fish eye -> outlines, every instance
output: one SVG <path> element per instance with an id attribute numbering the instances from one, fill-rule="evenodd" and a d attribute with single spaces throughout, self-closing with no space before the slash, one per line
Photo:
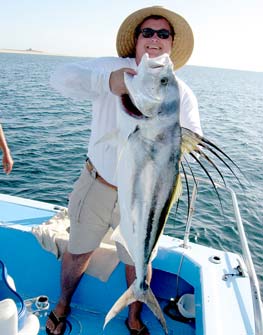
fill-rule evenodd
<path id="1" fill-rule="evenodd" d="M 161 85 L 162 85 L 166 86 L 168 83 L 168 78 L 167 77 L 163 77 L 160 81 Z"/>

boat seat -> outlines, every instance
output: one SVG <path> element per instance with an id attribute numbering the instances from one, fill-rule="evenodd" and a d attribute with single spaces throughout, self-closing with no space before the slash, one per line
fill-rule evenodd
<path id="1" fill-rule="evenodd" d="M 20 295 L 16 292 L 14 284 L 12 281 L 12 279 L 8 274 L 5 264 L 0 260 L 0 301 L 7 299 L 9 299 L 13 300 L 15 304 L 17 309 L 18 319 L 18 330 L 22 329 L 25 323 L 26 315 L 26 307 L 23 300 Z"/>

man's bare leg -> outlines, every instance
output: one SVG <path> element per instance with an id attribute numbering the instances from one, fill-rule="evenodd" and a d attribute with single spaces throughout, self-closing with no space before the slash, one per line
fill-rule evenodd
<path id="1" fill-rule="evenodd" d="M 70 305 L 71 299 L 78 285 L 80 280 L 86 269 L 89 263 L 90 257 L 92 252 L 77 255 L 66 252 L 63 256 L 62 262 L 61 277 L 61 293 L 60 298 L 54 310 L 53 311 L 57 317 L 60 317 L 68 314 Z M 46 326 L 53 334 L 60 334 L 63 324 L 59 324 L 54 331 L 54 325 L 52 321 L 48 318 Z"/>
<path id="2" fill-rule="evenodd" d="M 128 323 L 130 327 L 131 328 L 140 330 L 143 326 L 140 316 L 142 308 L 142 303 L 140 302 L 134 302 L 129 306 Z M 133 283 L 136 277 L 135 268 L 134 266 L 126 265 L 126 279 L 128 287 Z M 149 263 L 147 277 L 147 282 L 150 283 L 152 275 L 152 267 Z"/>

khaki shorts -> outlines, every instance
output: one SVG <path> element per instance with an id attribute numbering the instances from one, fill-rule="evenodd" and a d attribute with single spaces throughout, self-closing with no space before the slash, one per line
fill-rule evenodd
<path id="1" fill-rule="evenodd" d="M 79 178 L 74 184 L 73 191 L 70 196 L 69 204 L 68 208 L 70 220 L 70 236 L 69 240 L 68 251 L 73 254 L 80 254 L 92 251 L 99 247 L 100 243 L 110 228 L 114 229 L 119 225 L 120 217 L 119 208 L 117 198 L 117 191 L 103 184 L 99 181 L 93 178 L 85 167 L 84 168 Z M 120 260 L 126 264 L 133 265 L 133 261 L 124 247 L 118 243 L 115 243 Z"/>

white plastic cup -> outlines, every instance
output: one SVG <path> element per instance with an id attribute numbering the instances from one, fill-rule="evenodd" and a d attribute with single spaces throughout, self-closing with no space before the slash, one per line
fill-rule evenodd
<path id="1" fill-rule="evenodd" d="M 183 294 L 185 295 L 181 296 L 177 304 L 178 305 L 178 309 L 182 316 L 183 316 L 186 318 L 195 318 L 195 301 L 194 294 Z"/>
<path id="2" fill-rule="evenodd" d="M 1 301 L 0 302 L 0 334 L 7 335 L 17 335 L 18 333 L 18 317 L 17 308 L 15 302 L 11 299 L 5 299 Z"/>

